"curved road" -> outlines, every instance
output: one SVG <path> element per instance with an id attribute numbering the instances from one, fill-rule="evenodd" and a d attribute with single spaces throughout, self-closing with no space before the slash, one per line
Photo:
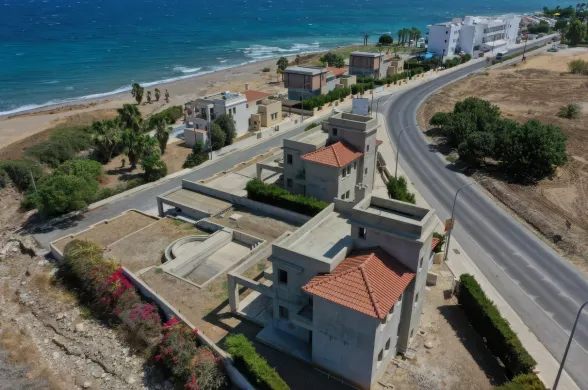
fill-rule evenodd
<path id="1" fill-rule="evenodd" d="M 460 243 L 469 256 L 531 330 L 556 358 L 560 362 L 578 307 L 588 299 L 588 283 L 569 263 L 512 217 L 474 185 L 460 191 L 455 211 L 456 225 L 453 235 Z M 407 128 L 402 135 L 400 164 L 418 190 L 443 220 L 450 217 L 454 196 L 458 188 L 471 181 L 461 174 L 449 169 L 448 162 L 430 146 L 428 141 L 417 126 L 416 113 L 425 98 L 442 87 L 483 67 L 485 63 L 476 63 L 392 97 L 384 110 L 391 138 L 397 146 L 400 129 Z M 581 389 L 588 389 L 588 315 L 584 314 L 580 320 L 565 368 Z"/>

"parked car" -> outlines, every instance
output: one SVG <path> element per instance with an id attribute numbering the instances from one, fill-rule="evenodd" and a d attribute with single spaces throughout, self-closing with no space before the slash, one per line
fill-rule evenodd
<path id="1" fill-rule="evenodd" d="M 553 46 L 546 51 L 550 52 L 558 52 L 559 50 L 559 48 L 554 45 L 555 46 Z"/>
<path id="2" fill-rule="evenodd" d="M 484 57 L 485 53 L 484 52 L 480 52 L 479 54 L 479 58 Z"/>
<path id="3" fill-rule="evenodd" d="M 505 51 L 500 51 L 502 52 L 498 52 L 496 56 L 496 59 L 501 59 L 509 52 Z"/>

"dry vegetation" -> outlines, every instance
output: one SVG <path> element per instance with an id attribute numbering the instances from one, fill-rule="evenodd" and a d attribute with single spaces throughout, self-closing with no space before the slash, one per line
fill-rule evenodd
<path id="1" fill-rule="evenodd" d="M 586 125 L 588 118 L 588 77 L 569 74 L 567 66 L 568 62 L 577 58 L 588 59 L 585 49 L 582 53 L 566 51 L 544 54 L 531 58 L 525 63 L 472 76 L 445 88 L 429 98 L 419 111 L 419 120 L 423 128 L 428 128 L 428 121 L 436 111 L 452 111 L 455 102 L 471 96 L 487 100 L 499 106 L 504 117 L 523 122 L 534 118 L 544 123 L 560 126 L 568 138 L 568 164 L 558 170 L 552 178 L 543 180 L 536 185 L 522 185 L 510 183 L 495 177 L 482 181 L 486 189 L 538 231 L 552 243 L 582 271 L 588 276 L 588 245 L 585 240 L 588 235 L 588 130 Z M 566 104 L 578 104 L 582 110 L 579 120 L 568 120 L 557 117 L 558 110 Z M 572 225 L 568 231 L 566 220 Z"/>

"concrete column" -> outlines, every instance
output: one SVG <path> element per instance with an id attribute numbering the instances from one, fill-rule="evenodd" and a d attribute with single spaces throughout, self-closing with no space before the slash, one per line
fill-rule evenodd
<path id="1" fill-rule="evenodd" d="M 231 312 L 236 313 L 239 307 L 239 297 L 238 286 L 234 276 L 230 274 L 227 274 L 228 293 L 229 301 Z"/>
<path id="2" fill-rule="evenodd" d="M 262 180 L 262 171 L 263 169 L 262 165 L 258 164 L 256 164 L 256 176 L 258 180 Z"/>
<path id="3" fill-rule="evenodd" d="M 157 199 L 158 213 L 159 217 L 163 217 L 164 216 L 163 203 L 162 201 L 158 196 Z"/>

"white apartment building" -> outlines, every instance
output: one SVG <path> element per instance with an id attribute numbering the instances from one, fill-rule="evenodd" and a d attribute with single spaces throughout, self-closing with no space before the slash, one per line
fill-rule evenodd
<path id="1" fill-rule="evenodd" d="M 514 45 L 519 34 L 519 27 L 521 20 L 521 15 L 507 14 L 502 16 L 492 17 L 468 16 L 462 19 L 455 19 L 450 22 L 431 25 L 428 26 L 428 50 L 439 56 L 453 56 L 462 51 L 469 54 L 473 54 L 477 50 L 489 50 L 493 52 Z"/>

